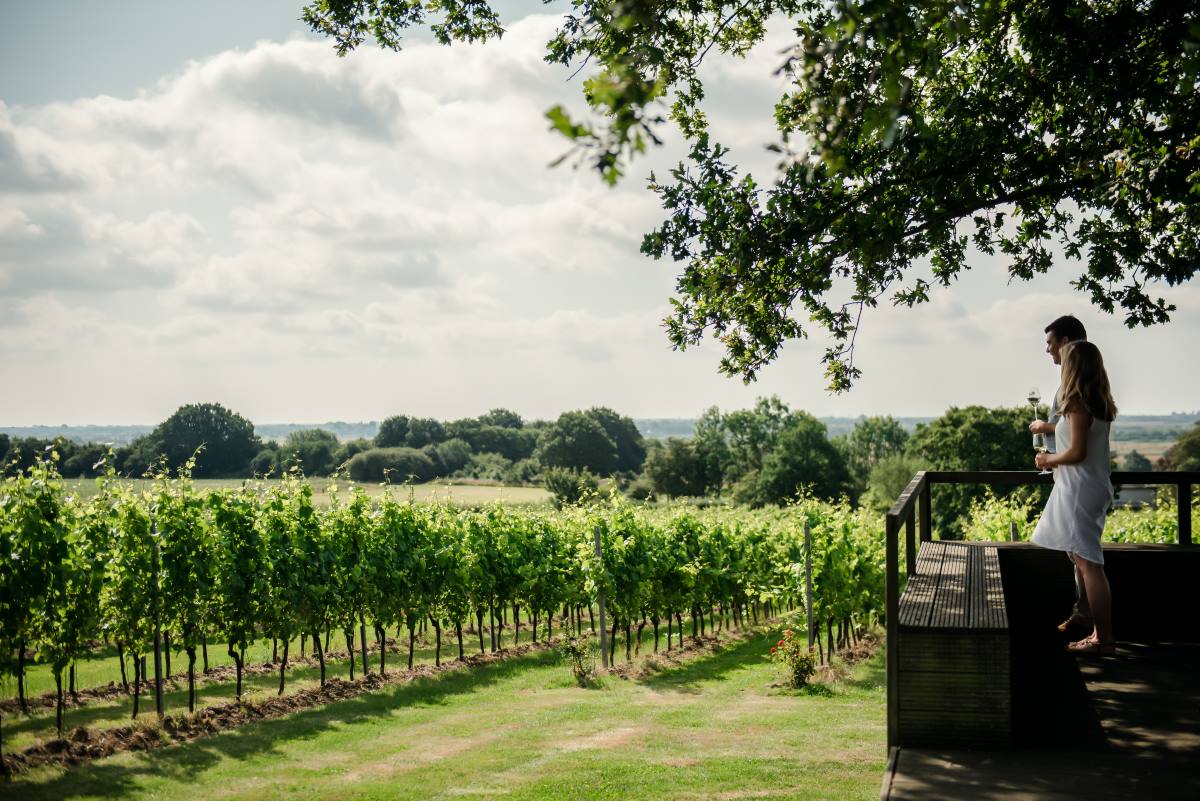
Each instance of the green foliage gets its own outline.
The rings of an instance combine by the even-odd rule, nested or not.
[[[400,447],[406,444],[409,428],[409,417],[402,415],[387,417],[380,424],[379,429],[374,440],[375,447],[382,448]]]
[[[800,637],[791,629],[785,629],[776,645],[770,648],[770,657],[785,666],[789,685],[794,688],[801,688],[807,685],[816,668],[815,658],[805,639]]]
[[[720,474],[712,475],[699,454],[696,444],[692,441],[672,437],[650,449],[645,464],[645,474],[654,493],[670,497],[703,496],[720,487]]]
[[[599,483],[595,476],[586,470],[580,471],[568,468],[556,467],[548,467],[543,472],[543,485],[553,496],[555,505],[560,508],[564,506],[575,505],[597,492],[599,488]]]
[[[199,451],[194,472],[196,477],[245,475],[249,470],[251,460],[261,448],[261,442],[254,432],[253,424],[247,419],[215,403],[184,405],[156,427],[146,439],[145,446],[157,456],[164,455],[171,470],[181,467]]]
[[[842,455],[827,438],[824,424],[808,413],[794,412],[788,416],[784,427],[774,439],[771,450],[764,456],[761,467],[754,475],[754,483],[745,482],[735,489],[735,497],[755,505],[784,503],[795,498],[802,489],[806,489],[818,498],[834,499],[850,491],[849,476]]]
[[[909,444],[909,453],[933,469],[953,471],[1032,470],[1033,450],[1028,428],[1031,413],[1025,408],[988,408],[980,406],[952,407],[943,415],[927,425],[919,425]],[[982,499],[986,491],[984,487],[964,485],[938,485],[932,489],[933,522],[939,536],[946,539],[958,538],[964,518],[972,501]],[[1036,498],[1044,499],[1046,494],[1037,488],[1018,488],[1014,490],[1001,490],[1000,494],[1015,491],[1022,494],[1032,492]]]
[[[919,470],[926,469],[926,463],[920,459],[903,453],[882,458],[869,473],[867,484],[867,491],[860,501],[863,507],[881,515],[888,511]]]
[[[563,412],[554,424],[545,430],[540,437],[536,452],[536,458],[543,466],[590,472],[603,476],[611,475],[619,466],[619,456],[616,443],[597,419],[586,413],[578,411]]]
[[[1149,458],[1134,449],[1125,455],[1123,462],[1123,469],[1127,471],[1146,472],[1150,471],[1154,468]]]
[[[1170,469],[1182,471],[1195,471],[1200,470],[1200,423],[1197,423],[1193,428],[1181,436],[1164,455]]]
[[[970,249],[1004,258],[1010,279],[1028,280],[1049,270],[1055,246],[1087,264],[1072,283],[1104,312],[1121,311],[1129,327],[1167,322],[1173,310],[1156,288],[1190,281],[1200,267],[1200,220],[1192,211],[1200,180],[1194,106],[1200,63],[1200,28],[1188,3],[1148,4],[1132,1],[1005,4],[993,2],[767,2],[650,3],[578,0],[547,47],[547,61],[591,70],[581,89],[597,121],[572,119],[560,105],[545,114],[556,132],[608,182],[618,181],[631,159],[660,141],[660,127],[670,118],[692,149],[666,180],[650,179],[668,218],[644,238],[643,253],[682,263],[667,329],[672,345],[686,349],[711,332],[725,347],[720,369],[750,381],[790,339],[805,337],[815,325],[833,340],[823,359],[830,388],[844,391],[861,374],[853,358],[861,313],[883,302],[912,306],[928,301],[933,285],[949,286],[972,264]],[[726,148],[710,140],[700,69],[706,58],[741,58],[764,38],[770,18],[784,19],[795,40],[780,58],[785,82],[773,113],[780,159],[766,180],[740,174]],[[314,0],[304,7],[304,21],[344,54],[368,39],[397,50],[404,30],[427,23],[439,41],[484,41],[503,34],[492,3]]]
[[[568,635],[561,640],[558,646],[558,651],[561,656],[571,667],[573,676],[578,686],[584,688],[592,686],[596,683],[596,666],[598,646],[594,639],[587,635],[582,636]]]
[[[964,540],[1003,541],[1009,539],[1011,522],[1017,524],[1020,539],[1024,541],[1031,537],[1044,503],[1012,495],[1000,496],[990,492],[972,502],[963,530]],[[1137,509],[1121,508],[1111,511],[1106,520],[1102,537],[1105,542],[1151,544],[1170,544],[1178,542],[1178,517],[1173,498],[1169,491],[1160,495],[1158,503],[1154,507]],[[1200,498],[1194,498],[1192,513],[1193,530],[1200,529]]]
[[[348,463],[348,473],[354,481],[369,482],[406,483],[410,481],[422,482],[434,478],[438,472],[436,466],[428,456],[420,451],[412,448],[375,448],[355,455]]]
[[[308,475],[329,475],[337,465],[335,461],[340,445],[336,435],[323,429],[304,429],[290,433],[280,449],[286,457],[282,467],[286,469],[296,465]]]
[[[408,423],[408,428],[404,443],[407,447],[418,449],[431,445],[436,445],[446,440],[448,436],[445,428],[441,422],[431,418],[409,418]]]
[[[519,414],[510,410],[501,408],[491,410],[477,419],[481,425],[512,429],[515,430],[523,428],[524,422]]]
[[[909,439],[909,433],[891,416],[862,417],[843,441],[835,442],[843,451],[852,482],[853,495],[858,498],[866,491],[871,473],[881,460],[902,454]]]
[[[468,464],[471,460],[473,455],[471,446],[465,440],[454,438],[438,444],[435,448],[443,470],[443,475],[448,475],[456,472]]]
[[[606,407],[593,407],[583,413],[595,420],[614,443],[617,451],[615,472],[636,473],[641,471],[646,455],[646,446],[641,434],[631,418],[618,415],[615,411]]]

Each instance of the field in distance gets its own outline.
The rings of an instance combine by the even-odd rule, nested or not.
[[[496,502],[519,505],[534,505],[547,503],[551,496],[544,488],[536,487],[482,485],[482,484],[435,481],[423,484],[389,486],[394,498],[403,501],[411,498],[418,502],[447,502],[462,506],[475,506]],[[382,498],[386,488],[379,484],[358,483],[321,477],[307,478],[313,489],[314,499],[319,506],[328,506],[332,497],[330,489],[335,483],[343,498],[349,499],[352,487],[362,487],[372,499]],[[196,489],[202,492],[240,487],[247,479],[195,479]],[[65,481],[68,491],[86,498],[97,494],[96,479],[72,479]],[[148,489],[153,482],[137,478],[128,482],[138,489]],[[266,479],[262,482],[267,485],[278,483],[278,479]]]

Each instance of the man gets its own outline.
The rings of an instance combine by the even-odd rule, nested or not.
[[[1086,331],[1082,323],[1072,315],[1066,315],[1056,319],[1044,329],[1046,336],[1046,351],[1056,366],[1061,366],[1060,349],[1069,342],[1087,339]],[[1070,618],[1058,627],[1060,632],[1072,639],[1081,631],[1090,632],[1093,626],[1093,620],[1087,600],[1081,571],[1075,566],[1076,602]],[[1047,452],[1056,453],[1055,427],[1060,418],[1058,411],[1058,389],[1050,401],[1048,421],[1033,420],[1029,427],[1030,433],[1043,435]]]

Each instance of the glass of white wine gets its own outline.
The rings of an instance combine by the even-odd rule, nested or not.
[[[1038,418],[1038,408],[1041,398],[1039,389],[1036,387],[1031,387],[1028,391],[1027,396],[1027,400],[1031,406],[1035,420]],[[1033,447],[1036,453],[1043,453],[1047,451],[1044,434],[1036,433],[1033,436]],[[1040,474],[1050,474],[1051,470],[1043,469]]]

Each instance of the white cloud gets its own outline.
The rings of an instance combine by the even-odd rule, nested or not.
[[[648,261],[637,252],[642,236],[663,214],[642,180],[651,168],[661,173],[681,157],[678,141],[635,161],[627,179],[611,190],[588,169],[546,168],[567,146],[542,117],[551,104],[580,108],[579,85],[540,58],[558,18],[533,16],[512,25],[502,40],[484,47],[448,47],[413,41],[399,55],[368,47],[339,60],[325,41],[266,42],[187,63],[173,75],[151,77],[133,97],[102,96],[30,107],[0,107],[0,368],[16,381],[45,391],[5,396],[0,423],[161,419],[180,403],[216,397],[261,421],[379,417],[398,411],[452,417],[506,404],[534,417],[601,402],[634,414],[693,414],[711,403],[739,407],[770,391],[817,412],[897,411],[895,387],[922,354],[943,351],[957,364],[986,346],[1008,347],[1068,296],[1063,277],[1044,296],[970,283],[913,312],[881,308],[866,318],[862,353],[869,377],[850,399],[831,399],[820,389],[820,342],[790,343],[781,361],[751,388],[716,375],[717,345],[673,354],[660,327],[676,265]],[[743,63],[714,58],[704,66],[714,135],[759,172],[775,162],[760,146],[774,138],[769,114],[782,86],[773,74],[790,33],[780,28]],[[963,393],[932,387],[910,393],[916,412],[938,410]],[[1185,297],[1180,316],[1195,315],[1195,297]],[[989,403],[1012,393],[992,385]],[[987,380],[965,383],[983,393]]]

